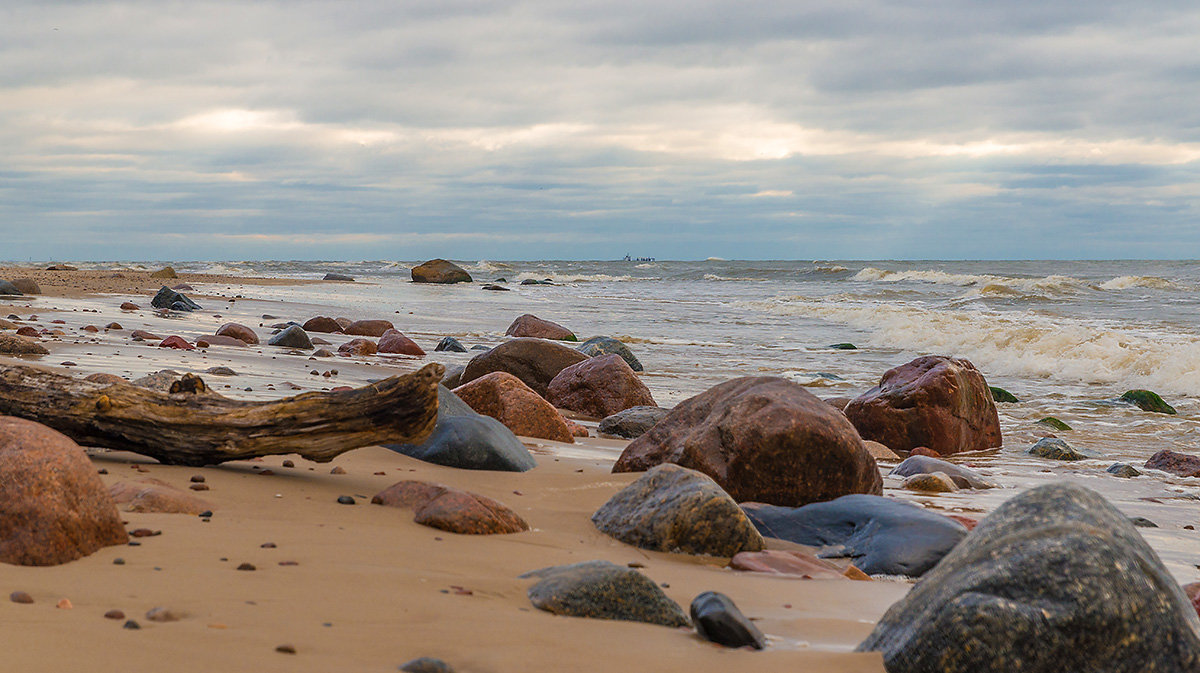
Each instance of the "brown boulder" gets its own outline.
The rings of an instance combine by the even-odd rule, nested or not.
[[[86,556],[106,546],[124,544],[128,539],[115,505],[92,465],[81,448],[63,434],[31,421],[9,417],[0,417],[0,562],[23,565],[57,565]]]
[[[422,263],[411,270],[412,281],[418,283],[435,283],[446,284],[462,282],[472,282],[472,278],[465,270],[449,261],[439,258]]]
[[[425,352],[412,340],[399,331],[393,329],[389,329],[384,333],[380,339],[378,347],[379,352],[384,353],[392,353],[419,356],[424,356]]]
[[[363,356],[372,355],[377,352],[377,347],[375,343],[368,339],[356,338],[339,346],[338,351],[340,354],[354,356]]]
[[[161,279],[171,279],[179,277],[177,273],[170,265],[148,275],[152,278]]]
[[[32,278],[17,278],[10,282],[21,292],[28,295],[37,295],[42,294],[42,291],[38,284]]]
[[[1145,468],[1159,470],[1180,476],[1189,477],[1200,476],[1200,456],[1191,455],[1172,451],[1168,449],[1163,449],[1152,455],[1145,464]]]
[[[908,451],[924,445],[944,456],[959,452],[1001,447],[1002,439],[995,402],[984,378],[968,360],[939,356],[925,356],[885,372],[879,385],[852,401],[844,411],[863,438],[880,442],[895,451]]]
[[[130,302],[124,302],[120,305],[120,309],[124,311],[129,311],[140,310],[140,306],[134,303]]]
[[[302,327],[307,332],[334,333],[341,333],[344,331],[342,326],[333,318],[322,316],[317,316],[306,321]]]
[[[805,552],[792,551],[766,550],[740,552],[731,559],[729,567],[735,570],[792,576],[807,579],[846,579],[845,572],[832,563]]]
[[[864,440],[863,445],[871,455],[877,460],[899,461],[901,457],[887,447],[880,443],[868,440]]]
[[[40,336],[41,332],[36,328],[28,325],[25,325],[17,328],[16,333],[18,336],[36,338]]]
[[[505,372],[516,377],[540,395],[545,395],[550,382],[566,367],[588,359],[587,355],[565,345],[541,339],[531,338],[516,338],[478,355],[468,361],[459,381],[466,383],[492,372]]]
[[[207,501],[157,480],[148,480],[144,482],[118,482],[109,487],[109,492],[117,504],[127,504],[126,511],[140,513],[174,513],[195,515],[214,509],[213,505]]]
[[[0,318],[0,329],[9,330],[14,330],[18,328],[17,324],[5,319]]]
[[[195,346],[181,337],[173,335],[162,340],[158,345],[159,347],[186,350],[194,350]]]
[[[644,385],[630,366],[619,355],[609,354],[590,358],[565,368],[549,383],[547,390],[547,400],[555,406],[599,418],[603,418],[635,406],[657,406],[648,388]]]
[[[344,328],[345,334],[360,336],[380,337],[389,330],[394,329],[393,325],[390,321],[384,320],[359,320],[351,323]]]
[[[577,341],[576,337],[572,331],[559,324],[539,318],[531,314],[525,314],[515,319],[506,332],[506,336],[523,337],[531,337],[555,340]]]
[[[239,340],[247,344],[260,344],[259,338],[252,328],[236,323],[225,323],[214,333],[218,336],[228,336]]]
[[[195,345],[200,348],[206,348],[210,346],[222,346],[239,347],[243,348],[248,347],[247,343],[231,336],[217,335],[204,335],[196,338]]]
[[[923,456],[935,458],[941,458],[941,454],[926,447],[919,446],[911,450],[909,454],[911,456]]]
[[[515,512],[498,501],[480,495],[426,482],[414,481],[402,481],[386,489],[372,498],[371,503],[413,509],[415,523],[459,534],[471,534],[478,535],[515,533],[529,530],[528,524]]]
[[[161,339],[162,337],[144,330],[133,330],[130,334],[130,339],[139,339],[149,341],[156,341]]]
[[[47,349],[39,343],[20,335],[20,329],[16,335],[0,335],[0,354],[23,355],[44,355],[50,353]]]
[[[561,414],[551,405],[516,377],[504,372],[493,372],[456,388],[452,391],[464,402],[478,413],[493,417],[512,431],[515,435],[547,439],[568,443],[574,442],[573,435]]]
[[[679,404],[655,426],[628,445],[614,466],[613,472],[641,471],[668,461],[706,473],[738,502],[752,501],[796,507],[853,493],[881,494],[883,478],[857,432],[843,415],[793,382],[778,377],[746,377],[728,381]]]

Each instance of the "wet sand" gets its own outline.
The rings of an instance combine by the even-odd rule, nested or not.
[[[572,445],[527,439],[539,467],[524,474],[466,471],[430,465],[375,447],[353,451],[326,465],[283,456],[201,469],[160,465],[129,453],[94,451],[92,458],[107,484],[151,477],[185,489],[190,475],[204,474],[215,513],[210,523],[190,515],[125,513],[129,526],[163,531],[136,546],[107,548],[85,559],[53,568],[0,567],[1,591],[27,591],[37,600],[32,606],[0,601],[0,628],[21,647],[9,650],[14,671],[61,671],[86,663],[100,670],[139,670],[166,665],[175,670],[391,670],[415,656],[440,656],[461,671],[575,670],[727,671],[753,667],[758,670],[882,671],[879,655],[851,653],[883,612],[909,589],[909,581],[884,578],[872,582],[785,579],[731,571],[718,559],[648,552],[612,540],[592,527],[590,514],[636,475],[611,475],[610,466],[626,442],[588,437]],[[63,332],[41,339],[52,354],[27,361],[81,376],[100,371],[133,378],[162,369],[200,373],[217,392],[246,399],[264,399],[368,381],[416,369],[427,362],[462,363],[474,354],[432,353],[432,344],[418,338],[429,357],[319,358],[266,346],[185,352],[129,341],[131,329],[195,339],[229,320],[251,325],[265,338],[271,321],[303,320],[314,315],[308,307],[253,300],[254,280],[221,278],[192,292],[207,310],[195,314],[162,316],[148,308],[159,281],[88,274],[43,285],[44,296],[0,302],[0,316],[14,314],[42,328]],[[644,564],[644,572],[685,608],[704,590],[724,591],[767,633],[771,644],[765,652],[729,651],[701,640],[693,633],[653,625],[557,617],[531,607],[520,574],[537,568],[594,559]],[[885,477],[885,494],[979,518],[1021,489],[1053,479],[1072,479],[1101,491],[1129,515],[1149,517],[1161,527],[1142,531],[1181,583],[1198,579],[1193,563],[1195,506],[1187,501],[1196,481],[1157,475],[1122,481],[1103,474],[1107,461],[1063,466],[1020,456],[1026,437],[1005,436],[1012,449],[953,459],[976,468],[1005,488],[927,496],[902,490],[897,479]],[[429,480],[494,497],[524,516],[533,530],[515,535],[459,536],[414,524],[411,512],[366,504],[370,496],[401,479]],[[150,623],[143,614],[158,605],[187,614],[179,623]],[[130,631],[101,616],[110,609],[121,609],[144,628]],[[202,373],[215,365],[232,367],[239,375],[225,378]],[[115,321],[123,327],[90,334],[81,328]],[[128,299],[145,307],[138,312],[118,309]],[[355,507],[336,503],[340,495],[357,496]],[[295,656],[274,651],[284,643],[295,646]],[[70,611],[54,608],[64,596],[75,606]],[[352,337],[321,334],[336,345]],[[247,561],[256,571],[235,570]]]

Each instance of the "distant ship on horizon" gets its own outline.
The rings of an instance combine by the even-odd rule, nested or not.
[[[648,262],[653,262],[657,260],[653,257],[640,257],[634,258],[627,254],[622,261]]]

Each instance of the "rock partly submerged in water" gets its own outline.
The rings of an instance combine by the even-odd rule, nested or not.
[[[539,318],[531,314],[524,314],[515,319],[506,332],[506,336],[521,337],[532,337],[552,340],[577,341],[575,334],[567,328],[557,323]]]
[[[540,580],[529,588],[528,596],[535,607],[555,614],[589,618],[643,622],[672,627],[689,626],[689,620],[680,606],[664,594],[657,584],[634,569],[620,566],[608,561],[595,560],[570,565],[550,567],[523,574],[520,578],[534,578]]]
[[[630,349],[622,342],[614,338],[606,336],[595,336],[578,345],[577,350],[591,357],[607,354],[617,354],[629,365],[632,370],[639,372],[643,371],[643,366]]]
[[[1157,394],[1152,391],[1146,390],[1129,390],[1122,394],[1120,399],[1137,407],[1144,411],[1172,415],[1177,414],[1177,411]]]
[[[1015,395],[1001,387],[993,386],[988,386],[990,392],[994,401],[998,403],[1019,403],[1020,401]]]
[[[1099,457],[1092,453],[1075,448],[1063,440],[1055,437],[1043,437],[1027,450],[1027,454],[1053,460],[1068,461],[1078,461]]]
[[[748,377],[730,380],[679,404],[649,431],[628,445],[614,466],[613,472],[643,471],[666,461],[705,472],[738,502],[754,501],[793,506],[835,498],[848,493],[880,493],[883,481],[874,459],[869,455],[856,431],[840,413],[793,382],[778,377]]]
[[[1069,431],[1073,429],[1068,424],[1053,416],[1047,416],[1035,422],[1038,424],[1059,431]]]
[[[1152,455],[1145,464],[1145,468],[1158,470],[1185,477],[1193,477],[1200,476],[1200,456],[1181,453],[1167,449],[1163,449]]]
[[[708,591],[697,596],[690,605],[691,618],[698,634],[705,639],[731,648],[748,647],[761,650],[766,646],[765,636],[740,610],[728,596],[717,592]]]
[[[887,371],[878,386],[850,402],[844,412],[863,438],[880,442],[895,451],[908,451],[921,446],[928,447],[943,456],[963,451],[983,450],[1001,446],[1002,440],[996,406],[982,374],[967,360],[940,356],[925,356]]]
[[[632,369],[618,354],[608,354],[591,358],[564,368],[548,385],[546,399],[554,406],[597,418],[604,418],[629,408],[644,406],[657,406],[649,390]]]
[[[1138,470],[1130,465],[1123,463],[1115,463],[1106,469],[1106,472],[1120,478],[1131,478],[1141,476],[1142,473]]]
[[[629,439],[634,439],[642,435],[670,413],[670,410],[655,406],[637,406],[622,411],[604,418],[598,425],[598,431],[603,434]]]
[[[447,336],[442,338],[435,348],[435,352],[457,352],[464,353],[468,351],[458,340],[451,336]]]
[[[903,461],[888,474],[894,476],[907,477],[920,474],[928,474],[939,472],[946,474],[958,488],[977,489],[986,489],[995,488],[996,484],[992,483],[975,471],[940,459],[921,455],[913,455]]]
[[[537,466],[528,450],[514,434],[496,419],[478,414],[452,392],[443,386],[439,386],[438,419],[433,434],[421,445],[405,444],[388,444],[385,448],[431,463],[465,469],[523,472]]]
[[[1200,670],[1200,620],[1177,583],[1127,518],[1099,495],[1075,484],[1057,483],[1029,489],[998,507],[951,553],[885,614],[858,650],[882,652],[888,673],[1009,673],[1013,671],[1093,671],[1109,673],[1176,672]]]
[[[616,494],[592,515],[592,521],[599,530],[627,544],[658,551],[729,557],[743,551],[757,551],[763,548],[763,538],[738,505],[709,477],[699,472],[671,464],[664,464],[655,467]]]
[[[967,535],[964,525],[949,518],[904,501],[872,495],[854,494],[829,501],[795,508],[749,503],[742,505],[750,519],[763,535],[809,546],[828,548],[822,551],[822,557],[849,557],[859,569],[869,574],[920,576],[935,565]]]
[[[329,281],[354,282],[355,278],[346,274],[334,273],[326,273],[322,280]]]
[[[420,283],[450,284],[464,282],[472,282],[472,278],[465,270],[453,263],[441,258],[427,261],[411,269],[411,277],[413,282]]]

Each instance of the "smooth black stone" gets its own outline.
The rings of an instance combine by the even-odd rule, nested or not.
[[[123,625],[124,629],[135,630],[142,629],[139,623],[133,620],[127,620]]]
[[[352,282],[356,279],[348,275],[336,273],[327,273],[323,278],[323,280],[330,281],[347,281]]]
[[[659,407],[639,406],[629,408],[605,418],[598,424],[598,431],[603,434],[632,439],[638,438],[670,413],[670,409],[664,409]]]
[[[300,349],[303,350],[312,350],[314,346],[309,336],[301,326],[293,324],[272,337],[268,342],[268,345]]]
[[[753,503],[742,504],[752,522],[764,536],[786,540],[809,546],[824,547],[820,557],[850,557],[856,566],[868,574],[901,575],[919,577],[933,567],[967,535],[966,528],[954,520],[905,501],[873,495],[851,494],[829,501],[792,508]]]
[[[1200,670],[1200,620],[1184,592],[1131,522],[1099,494],[1066,481],[1028,489],[1002,504],[976,527],[969,537],[887,611],[858,651],[881,651],[888,673],[938,672],[943,673],[1048,673],[1064,671],[1103,673],[1183,672]]]
[[[611,337],[603,336],[596,336],[585,341],[577,347],[579,351],[591,357],[607,354],[617,354],[635,371],[644,371],[643,366],[630,349],[622,342]]]
[[[467,352],[467,350],[455,337],[447,336],[441,339],[434,349],[435,351],[458,352]]]
[[[474,345],[470,350],[475,351],[486,351],[491,350],[491,347],[484,345]]]
[[[337,498],[337,503],[347,505],[352,505],[356,504],[355,499],[351,496],[346,495],[342,495]]]
[[[838,343],[829,345],[828,348],[838,350],[857,350],[857,348],[854,344],[850,343]]]
[[[192,311],[201,309],[201,307],[184,295],[163,285],[151,301],[151,305],[156,308],[183,311]],[[181,305],[177,309],[176,305]]]
[[[730,598],[721,593],[709,591],[701,594],[694,599],[690,606],[691,619],[699,635],[710,641],[732,648],[749,646],[755,649],[764,649],[766,642],[764,635],[750,620],[745,617]]]
[[[982,489],[995,488],[996,484],[990,482],[977,472],[943,460],[927,456],[915,455],[906,459],[890,472],[891,476],[906,477],[918,474],[930,474],[936,472],[945,473],[959,488]]]

